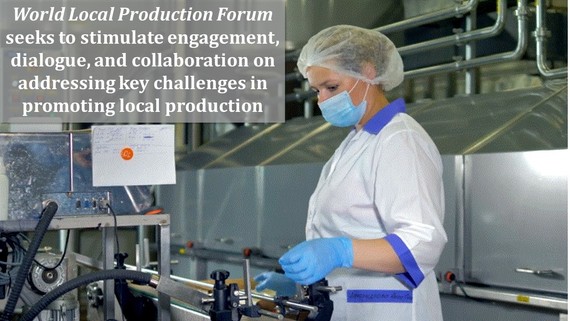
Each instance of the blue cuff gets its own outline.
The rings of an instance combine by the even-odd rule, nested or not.
[[[417,288],[424,278],[424,275],[420,269],[412,253],[401,239],[400,237],[395,234],[391,234],[384,237],[390,244],[393,248],[398,256],[406,272],[394,275],[402,282],[407,286],[411,288]]]

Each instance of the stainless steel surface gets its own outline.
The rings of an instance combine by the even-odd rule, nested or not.
[[[514,127],[518,125],[523,121],[537,114],[537,110],[543,107],[545,102],[554,97],[557,97],[563,91],[567,91],[567,88],[562,88],[559,92],[555,92],[550,96],[544,97],[542,101],[538,101],[535,105],[528,105],[528,108],[515,115],[510,119],[500,126],[493,130],[488,133],[472,144],[460,152],[463,154],[470,154],[478,151],[491,142],[499,137],[505,136],[503,135]]]
[[[519,151],[565,149],[568,145],[568,109],[567,84],[562,82],[547,87],[471,96],[448,99],[435,102],[428,108],[422,109],[422,104],[415,104],[409,107],[409,113],[418,120],[434,140],[442,154],[490,153],[499,152],[515,152]]]
[[[288,248],[303,240],[304,218],[309,197],[315,185],[322,165],[317,163],[281,166],[243,167],[221,168],[182,172],[178,173],[177,186],[160,186],[160,204],[166,208],[175,204],[184,215],[178,215],[171,217],[177,221],[172,226],[173,239],[172,243],[184,247],[188,241],[194,242],[194,248],[186,251],[189,255],[196,255],[197,260],[211,255],[223,261],[225,256],[241,266],[243,248],[251,248],[269,258],[276,258],[283,254]],[[267,260],[259,260],[255,254],[251,259],[252,264],[262,264]],[[208,275],[193,275],[192,278],[205,279]],[[221,242],[232,238],[233,242]],[[205,268],[206,272],[213,268]]]
[[[567,294],[568,266],[567,252],[568,196],[568,184],[567,169],[570,162],[569,150],[556,150],[554,151],[533,151],[517,153],[475,154],[465,156],[465,210],[469,220],[469,232],[470,242],[466,259],[470,267],[466,280],[491,286],[522,289],[562,294]],[[516,269],[524,267],[537,271],[549,270],[554,273],[517,273]]]
[[[408,105],[408,113],[422,125],[434,140],[442,154],[461,154],[479,152],[514,152],[518,151],[564,149],[568,147],[568,111],[567,82],[548,82],[543,86],[503,92],[466,96],[462,96],[434,101],[426,101]],[[184,177],[186,170],[225,168],[236,168],[257,166],[264,161],[267,165],[302,164],[322,164],[329,158],[347,133],[348,129],[327,126],[326,130],[318,131],[325,123],[321,116],[310,118],[295,118],[286,124],[260,125],[241,127],[185,156],[177,162],[179,174],[176,179],[182,185],[187,184],[178,193],[196,186]],[[304,138],[310,134],[314,136],[309,141]],[[183,198],[178,202],[187,203]]]

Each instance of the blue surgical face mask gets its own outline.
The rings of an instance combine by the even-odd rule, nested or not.
[[[367,86],[362,102],[357,106],[354,105],[350,96],[350,92],[354,89],[360,80],[358,80],[350,91],[344,91],[327,99],[319,104],[322,114],[326,121],[337,127],[344,127],[355,126],[362,118],[366,110],[367,103],[365,99],[369,86]]]

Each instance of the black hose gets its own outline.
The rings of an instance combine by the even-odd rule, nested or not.
[[[40,219],[36,227],[36,230],[25,255],[19,268],[18,273],[11,290],[10,295],[7,300],[4,310],[4,312],[0,317],[0,321],[10,321],[14,311],[28,274],[30,268],[34,259],[38,249],[49,226],[58,209],[57,203],[50,201],[44,208]]]
[[[151,281],[151,274],[135,271],[113,269],[115,270],[106,270],[94,272],[84,275],[78,277],[62,284],[53,290],[47,293],[22,316],[19,321],[32,321],[43,310],[50,304],[66,293],[74,289],[84,285],[87,285],[93,282],[102,280],[119,279],[124,279],[136,281],[146,285]]]

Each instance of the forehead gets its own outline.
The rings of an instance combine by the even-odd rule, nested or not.
[[[324,67],[316,66],[312,66],[307,68],[307,79],[310,85],[316,87],[323,85],[330,82],[343,82],[350,78],[349,76],[336,72],[331,69]]]

